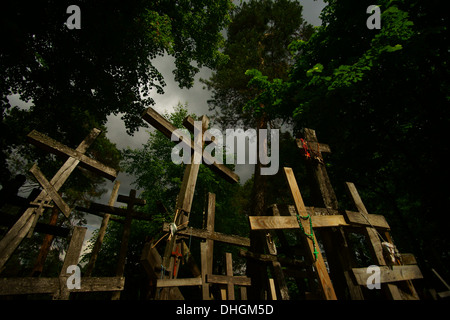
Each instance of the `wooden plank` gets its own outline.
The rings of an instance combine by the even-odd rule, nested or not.
[[[71,210],[69,207],[55,189],[49,182],[45,177],[36,164],[35,163],[29,171],[34,175],[34,176],[38,181],[40,185],[41,185],[57,206],[64,215],[65,215],[68,219],[70,214]]]
[[[233,277],[233,272],[232,257],[231,253],[227,252],[226,255],[226,276],[229,277]],[[233,282],[235,281],[229,281],[227,284],[227,288],[228,300],[235,300],[234,286]]]
[[[200,246],[201,254],[201,269],[202,289],[202,296],[203,300],[210,300],[209,284],[207,282],[208,259],[207,252],[208,254],[208,247],[206,243],[207,242],[201,242]]]
[[[90,258],[88,263],[86,267],[85,276],[90,277],[94,268],[101,246],[103,242],[104,237],[110,218],[110,214],[105,214],[102,220],[101,225],[99,229],[96,241],[92,250]],[[108,206],[112,207],[114,205],[120,186],[120,181],[116,180],[108,202]]]
[[[337,300],[337,298],[327,270],[320,250],[318,247],[318,243],[313,231],[311,229],[312,236],[317,247],[317,260],[313,253],[315,249],[313,246],[313,242],[309,239],[306,240],[309,248],[308,257],[314,264],[318,278],[319,285],[321,289],[326,300]],[[292,169],[284,167],[285,174],[291,193],[297,213],[302,216],[306,216],[306,209],[299,189]],[[309,230],[310,227],[308,222],[302,219],[300,219],[303,226],[304,230]]]
[[[153,108],[149,107],[143,114],[143,118],[149,123],[161,132],[170,139],[174,131],[176,133],[177,128],[174,126],[157,112]],[[207,155],[202,155],[204,160],[206,157],[210,164],[212,165],[208,165],[203,159],[203,163],[216,173],[226,180],[231,183],[239,183],[239,176],[232,171],[227,167],[225,165],[216,163],[213,158],[206,154]],[[185,144],[193,150],[194,150],[194,144],[192,140],[186,141],[178,140]],[[180,138],[179,134],[177,138]]]
[[[450,291],[445,291],[443,292],[437,293],[439,297],[440,298],[442,299],[450,297]]]
[[[75,226],[72,235],[69,245],[59,277],[59,289],[54,292],[53,299],[56,300],[69,300],[70,292],[67,286],[67,278],[68,280],[67,272],[67,268],[72,265],[77,265],[80,257],[83,244],[87,228],[83,227]]]
[[[242,249],[240,249],[239,254],[241,256],[247,258],[255,259],[264,262],[279,262],[283,265],[286,265],[298,267],[304,267],[308,265],[304,260],[294,259],[281,257],[273,255],[267,254],[254,253],[249,251],[246,251]]]
[[[0,278],[0,295],[12,295],[35,294],[53,294],[59,287],[59,278],[46,278],[26,277],[24,278]],[[108,291],[123,290],[124,286],[125,278],[121,277],[108,277],[96,278],[98,277],[86,278],[80,278],[80,289],[66,289],[70,292],[83,292]]]
[[[277,217],[271,216],[250,216],[249,218],[251,230],[265,230],[288,229],[299,229],[298,219],[294,216],[281,216]],[[312,216],[313,228],[347,226],[349,226],[342,215],[334,215],[330,216]]]
[[[109,167],[94,159],[92,159],[83,154],[83,153],[68,147],[61,143],[37,131],[35,129],[27,135],[28,140],[33,144],[41,148],[57,155],[65,158],[70,157],[80,161],[80,166],[84,167],[112,181],[117,177],[117,171],[114,169]]]
[[[133,205],[140,205],[142,206],[146,204],[146,200],[144,199],[136,198],[132,198],[129,196],[122,195],[118,195],[117,198],[117,202],[126,203],[128,204],[133,203]]]
[[[289,291],[281,264],[281,261],[277,260],[275,261],[271,261],[269,265],[272,274],[276,283],[276,288],[278,296],[283,300],[290,300]],[[265,243],[267,251],[269,255],[275,257],[278,253],[277,248],[275,242],[273,239],[274,231],[270,231],[270,232],[266,234],[266,239]],[[278,209],[274,206],[271,211],[274,216],[280,216]]]
[[[221,284],[225,284],[225,285],[231,282],[231,280],[234,285],[243,286],[250,286],[251,284],[251,279],[245,276],[235,276],[231,277],[224,275],[207,275],[207,282],[212,283]]]
[[[390,267],[388,266],[379,266],[380,270],[380,283],[390,283],[398,281],[412,280],[419,279],[423,278],[423,277],[419,268],[417,265],[395,265]],[[367,273],[367,268],[353,268],[352,271],[355,277],[358,284],[362,286],[366,286],[368,278],[374,274],[372,273]]]
[[[417,261],[414,255],[410,253],[401,253],[401,260],[403,265],[410,265],[417,264]]]
[[[96,203],[91,203],[89,209],[93,211],[96,211],[103,212],[118,216],[125,217],[127,216],[127,209]],[[133,219],[151,221],[153,221],[153,217],[148,215],[147,213],[133,211],[131,215]],[[77,207],[75,208],[79,208],[83,211],[83,208]]]
[[[275,283],[273,278],[269,278],[269,286],[272,300],[277,300],[277,296],[276,292]]]
[[[7,295],[30,294],[49,294],[54,293],[59,286],[59,278],[44,278],[27,277],[23,278],[0,278],[0,295]]]
[[[331,149],[329,145],[328,144],[324,144],[313,141],[307,141],[307,145],[309,149],[311,149],[315,151],[319,150],[320,153],[331,153]],[[297,146],[301,149],[303,149],[303,144],[300,139],[296,139]]]
[[[206,216],[206,230],[211,233],[215,232],[214,231],[215,217],[215,205],[216,195],[212,193],[208,193],[207,201]],[[212,261],[213,261],[214,244],[214,240],[210,239],[206,239],[207,247],[207,257],[209,257],[208,262],[207,274],[212,274],[213,272],[213,265]]]
[[[232,244],[245,247],[250,247],[250,239],[248,238],[235,235],[229,235],[217,232],[212,232],[205,230],[201,229],[197,229],[190,227],[185,228],[177,230],[177,234],[181,235],[190,236],[203,239],[209,239],[225,243]],[[169,223],[163,223],[163,231],[169,231]]]
[[[192,286],[201,286],[203,282],[201,277],[197,277],[199,278],[191,278],[163,279],[157,279],[157,286],[158,288],[169,287]]]
[[[370,214],[364,216],[359,212],[355,212],[345,210],[345,216],[349,223],[351,224],[355,224],[363,226],[373,227],[383,229],[390,230],[390,227],[386,220],[384,216],[380,215]]]
[[[83,227],[75,226],[73,232],[65,258],[60,276],[66,276],[66,272],[67,268],[71,265],[76,265],[78,264],[87,228]]]

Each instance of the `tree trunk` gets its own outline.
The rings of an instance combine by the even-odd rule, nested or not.
[[[248,297],[251,300],[265,300],[265,291],[267,287],[267,266],[258,262],[253,259],[247,259],[247,276],[251,278],[252,284],[249,288]],[[251,199],[251,209],[250,216],[259,216],[264,215],[265,209],[266,177],[265,175],[261,175],[261,169],[262,165],[258,156],[257,157],[257,162],[255,166],[254,177]],[[263,253],[265,240],[264,235],[264,231],[250,231],[250,240],[251,242],[250,251],[256,253]],[[265,113],[258,121],[257,129],[267,129],[267,123]],[[258,147],[258,154],[259,156],[259,143],[257,143]]]

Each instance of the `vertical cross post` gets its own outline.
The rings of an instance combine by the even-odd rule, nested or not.
[[[106,212],[103,218],[101,224],[96,241],[92,250],[90,258],[88,263],[86,267],[85,276],[87,277],[91,276],[93,270],[104,238],[109,221],[111,215]],[[114,206],[114,205],[120,185],[120,181],[116,180],[107,206]]]
[[[132,189],[128,196],[119,195],[117,199],[118,202],[127,203],[127,214],[125,218],[122,237],[121,246],[119,253],[117,266],[116,271],[116,276],[121,277],[124,275],[125,265],[128,248],[128,244],[130,236],[132,219],[134,205],[145,205],[146,201],[141,199],[136,198],[136,190]],[[121,291],[117,291],[112,293],[112,300],[119,300]]]
[[[305,219],[299,219],[302,226],[303,230],[309,230],[311,235],[311,239],[305,237],[309,250],[307,250],[307,258],[312,261],[317,273],[319,285],[326,300],[337,300],[333,285],[330,278],[326,267],[320,250],[318,247],[318,243],[313,230],[312,231],[311,226]],[[295,177],[291,168],[284,168],[285,175],[294,201],[294,205],[298,215],[302,216],[306,216],[308,215],[299,189]],[[317,248],[313,245],[316,244]]]
[[[209,124],[209,119],[205,116],[201,116],[202,128],[196,128],[194,134],[196,148],[194,148],[194,153],[191,158],[191,163],[186,165],[181,188],[177,199],[175,223],[176,226],[188,223],[198,174],[200,164],[196,160],[199,156],[197,152],[202,150],[203,143],[202,134],[198,134],[197,131],[204,132],[207,128]],[[171,254],[174,250],[176,243],[177,235],[175,234],[168,243],[166,247],[163,259],[163,265],[165,269],[170,270],[172,265],[174,264],[174,260]],[[169,275],[170,279],[174,275]]]

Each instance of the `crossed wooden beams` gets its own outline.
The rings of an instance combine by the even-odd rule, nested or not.
[[[221,295],[223,300],[235,300],[234,286],[241,286],[241,300],[246,300],[247,298],[245,286],[250,286],[251,282],[250,278],[243,276],[234,276],[233,271],[232,258],[231,253],[226,253],[226,275],[214,275],[209,271],[208,246],[207,242],[201,242],[201,268],[202,270],[201,277],[173,279],[157,279],[157,288],[164,288],[186,286],[202,286],[202,296],[203,300],[210,300],[209,284],[216,284],[227,285],[226,294]]]
[[[0,278],[0,295],[36,294],[52,294],[54,300],[68,300],[71,292],[118,291],[123,290],[125,279],[122,277],[80,277],[80,288],[71,288],[68,284],[72,271],[68,271],[68,266],[76,266],[79,260],[86,231],[86,227],[75,227],[72,236],[64,261],[64,263],[58,278],[29,277],[23,278]]]
[[[173,222],[176,227],[188,224],[200,164],[194,160],[200,156],[203,161],[208,155],[203,154],[203,149],[204,141],[203,136],[209,125],[209,119],[205,116],[201,116],[201,122],[200,135],[194,135],[194,141],[178,136],[179,140],[191,149],[192,153],[191,159],[191,163],[186,165],[181,187],[177,200],[175,217]],[[143,114],[143,118],[170,139],[173,135],[179,135],[176,127],[174,126],[152,108],[148,108]],[[167,276],[163,274],[163,277],[168,277],[168,279],[176,278],[177,274],[173,271],[179,257],[175,257],[172,253],[175,252],[178,245],[177,241],[178,235],[174,234],[167,243],[164,254],[162,258],[162,266],[163,270],[170,270]],[[213,159],[206,159],[203,163],[212,169],[211,170],[231,183],[236,183],[240,180],[238,176],[223,164],[216,163]],[[194,120],[188,116],[184,121],[183,125],[190,130],[194,132]],[[167,296],[167,290],[163,290],[163,296]],[[201,151],[201,155],[196,154],[197,149]]]
[[[367,268],[354,268],[351,264],[351,258],[344,231],[351,228],[359,227],[365,234],[369,242],[369,248],[372,252],[376,262],[380,267],[382,288],[388,298],[397,300],[404,299],[419,299],[411,280],[422,278],[419,268],[414,263],[415,259],[404,259],[412,261],[412,265],[398,260],[392,265],[387,262],[383,253],[383,245],[380,239],[378,230],[386,235],[387,243],[393,244],[389,234],[390,227],[384,217],[379,215],[369,215],[353,184],[347,182],[347,187],[356,207],[358,212],[337,210],[337,200],[328,177],[322,158],[322,152],[330,152],[329,146],[318,144],[314,130],[304,129],[304,138],[297,141],[305,156],[309,161],[309,170],[313,175],[316,185],[317,196],[325,208],[305,208],[294,176],[290,168],[284,168],[285,173],[295,205],[290,212],[291,216],[269,216],[249,217],[252,230],[302,229],[307,235],[306,239],[307,243],[306,257],[314,265],[323,299],[337,299],[336,293],[323,261],[320,250],[316,249],[317,241],[313,229],[334,227],[335,231],[330,233],[326,232],[322,234],[325,247],[339,249],[338,254],[332,250],[331,254],[327,255],[330,269],[340,264],[340,269],[334,272],[344,276],[343,282],[349,290],[351,299],[363,299],[362,291],[358,286],[366,286],[368,277]],[[277,278],[280,291],[283,292],[284,280],[282,273],[278,272],[279,276]],[[270,260],[273,264],[278,261],[274,257],[271,251]],[[400,289],[402,283],[406,284],[406,291]],[[338,289],[343,290],[341,281]],[[300,217],[309,217],[304,219]]]
[[[59,156],[68,158],[64,164],[50,181],[47,180],[35,164],[30,171],[36,178],[43,188],[43,189],[30,206],[3,238],[0,242],[0,273],[5,264],[27,234],[31,235],[33,229],[43,212],[43,208],[52,200],[67,217],[71,212],[58,193],[59,190],[75,168],[79,165],[99,174],[107,179],[114,180],[117,175],[116,170],[106,166],[99,162],[88,157],[84,154],[100,133],[101,131],[94,128],[76,149],[72,149],[34,130],[27,136],[30,142],[42,148]]]
[[[174,259],[172,264],[169,265],[169,270],[163,267],[162,260],[159,254],[151,243],[147,243],[142,254],[141,261],[155,289],[159,288],[166,289],[156,298],[165,299],[184,299],[178,287],[183,286],[202,286],[202,295],[204,299],[210,299],[209,288],[209,284],[214,283],[224,284],[224,278],[220,276],[216,277],[212,275],[213,271],[213,246],[215,241],[246,247],[250,246],[250,239],[238,236],[222,234],[214,231],[215,211],[215,194],[208,193],[206,208],[206,229],[197,229],[188,227],[177,229],[176,234],[199,238],[206,240],[201,245],[202,254],[201,271],[193,262],[189,252],[189,248],[185,245],[183,241],[176,246],[175,250],[171,253]],[[180,263],[181,256],[185,257],[187,263],[190,264],[194,278],[176,278]],[[242,286],[246,286],[249,280],[241,277],[234,277],[229,280],[236,285]],[[241,288],[241,299],[246,299],[246,291]],[[164,224],[164,230],[169,232],[169,224]],[[232,277],[229,266],[227,276]],[[231,263],[229,254],[228,256],[228,267]],[[234,290],[228,298],[233,299]],[[228,295],[224,294],[221,298],[226,299]],[[171,277],[164,277],[167,272]]]

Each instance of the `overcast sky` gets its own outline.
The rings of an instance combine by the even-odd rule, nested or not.
[[[196,77],[194,86],[190,89],[180,89],[178,85],[174,80],[172,71],[175,69],[174,58],[170,56],[163,56],[153,60],[154,65],[162,74],[167,85],[164,89],[165,93],[161,95],[155,93],[152,97],[156,102],[153,107],[158,113],[171,112],[176,105],[180,102],[188,105],[189,112],[198,115],[210,115],[211,113],[208,109],[207,100],[210,99],[210,91],[203,89],[203,85],[198,80],[201,78],[209,78],[211,74],[211,70],[203,67]],[[119,115],[117,116],[109,116],[107,125],[108,129],[107,137],[116,144],[118,148],[139,148],[147,141],[148,135],[145,129],[141,129],[132,136],[127,135],[124,124]],[[319,15],[325,5],[323,0],[302,0],[300,2],[304,7],[303,16],[308,22],[316,26],[320,25]],[[253,171],[253,165],[237,165],[236,172],[240,177],[242,182],[250,178]],[[118,178],[121,182],[120,193],[129,193],[132,177],[127,177],[122,173]],[[109,195],[105,195],[106,200]]]
[[[211,70],[207,68],[203,68],[196,77],[194,86],[190,89],[180,89],[174,80],[174,76],[172,72],[175,68],[174,62],[174,58],[167,56],[153,59],[153,64],[162,74],[167,85],[164,89],[165,94],[161,95],[155,93],[152,97],[155,102],[154,108],[158,113],[172,112],[175,106],[180,102],[188,105],[189,112],[198,115],[211,114],[208,109],[207,100],[210,99],[210,91],[203,89],[203,85],[198,80],[201,78],[208,79],[211,74]],[[121,149],[128,147],[134,149],[139,148],[147,141],[148,137],[147,129],[142,128],[132,136],[127,135],[124,124],[119,115],[108,117],[107,129],[108,127],[107,137]],[[323,0],[301,0],[300,2],[303,6],[303,17],[310,23],[316,26],[321,24],[319,17],[321,11],[325,5]],[[130,190],[133,186],[134,178],[123,173],[119,173],[117,179],[121,182],[119,194],[128,195]],[[242,183],[253,175],[254,165],[236,165],[236,172],[240,177]],[[99,227],[102,218],[91,215],[86,215],[88,231],[87,230],[86,239],[90,238],[94,230]],[[107,204],[114,183],[107,181],[105,187],[109,191],[96,202]],[[20,101],[18,94],[10,97],[11,104],[27,108],[27,105]],[[124,205],[116,202],[116,206]],[[140,195],[140,189],[136,194]],[[241,1],[235,1],[236,4]]]

